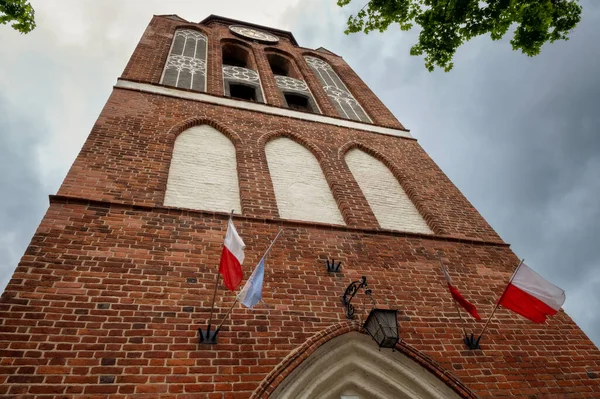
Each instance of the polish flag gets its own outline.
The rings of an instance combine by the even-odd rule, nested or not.
[[[448,285],[449,290],[453,299],[478,321],[482,319],[477,312],[476,307],[465,299],[460,293],[457,288],[452,285],[452,281],[450,276],[440,257],[440,261],[442,268],[443,273]]]
[[[504,307],[511,310],[536,323],[543,323],[547,316],[556,314],[565,301],[566,297],[564,291],[546,280],[526,265],[521,264],[498,303]]]
[[[234,291],[242,280],[243,276],[242,268],[241,266],[244,260],[244,251],[245,245],[234,226],[231,217],[229,221],[223,249],[219,267],[219,272],[223,277],[225,284],[229,290]]]

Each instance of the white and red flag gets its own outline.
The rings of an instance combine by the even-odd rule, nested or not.
[[[482,319],[477,312],[476,307],[465,299],[460,293],[456,287],[452,283],[451,278],[447,270],[440,257],[440,262],[444,276],[447,282],[450,293],[454,300],[478,321]]]
[[[560,308],[564,303],[566,298],[565,293],[562,289],[550,283],[526,265],[522,263],[515,273],[512,279],[509,283],[499,301],[499,305],[511,310],[536,323],[542,323],[546,320],[547,316],[556,314]]]
[[[223,277],[225,284],[229,290],[234,291],[243,279],[242,265],[245,257],[244,252],[245,244],[237,232],[230,217],[229,221],[223,249],[219,267],[219,272]]]

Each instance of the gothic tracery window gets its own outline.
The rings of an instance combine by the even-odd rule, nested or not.
[[[371,124],[371,120],[359,103],[353,96],[334,70],[328,63],[318,58],[308,56],[304,56],[305,60],[322,85],[329,98],[341,117]]]
[[[189,29],[179,29],[175,33],[170,53],[166,63],[161,83],[170,86],[198,91],[206,91],[206,68],[207,46],[207,37],[200,32]]]

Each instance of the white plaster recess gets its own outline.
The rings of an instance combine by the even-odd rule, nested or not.
[[[318,161],[308,149],[288,138],[280,137],[267,143],[265,150],[280,217],[286,219],[320,222],[343,225],[344,221],[331,192]]]
[[[380,161],[359,149],[352,149],[346,154],[345,159],[347,164],[370,206],[381,227],[388,229],[428,234],[433,233],[408,196],[390,170]]]
[[[324,344],[306,359],[283,380],[271,396],[273,398],[318,399],[339,399],[343,397],[366,399],[458,399],[461,397],[444,383],[424,368],[400,352],[393,352],[389,349],[380,351],[378,347],[369,336],[354,331],[337,337]]]
[[[186,130],[179,135],[175,141],[165,194],[164,205],[201,210],[230,212],[233,208],[235,213],[241,213],[241,209],[235,148],[230,139],[209,125],[199,125]]]

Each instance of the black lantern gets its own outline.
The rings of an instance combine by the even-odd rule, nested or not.
[[[363,327],[378,344],[380,348],[394,348],[399,341],[399,333],[397,317],[397,310],[381,309],[374,308],[371,311],[363,325]]]

